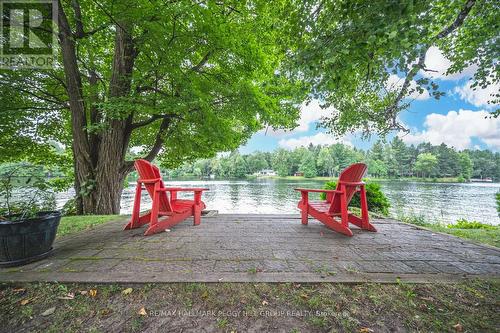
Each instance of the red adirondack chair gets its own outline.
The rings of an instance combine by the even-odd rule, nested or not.
[[[149,223],[149,226],[143,235],[151,235],[155,233],[161,232],[181,222],[190,216],[194,216],[194,225],[199,225],[201,222],[201,211],[206,207],[204,203],[201,199],[202,193],[207,188],[193,188],[165,187],[161,177],[160,170],[156,166],[145,160],[140,159],[135,161],[134,165],[140,177],[137,182],[133,210],[131,219],[124,229],[133,229]],[[140,210],[141,193],[143,189],[143,184],[152,199],[152,209],[141,217]],[[177,199],[177,192],[188,191],[194,192],[194,200],[187,200]],[[166,219],[158,219],[167,215]],[[166,192],[170,193],[169,197]]]
[[[297,206],[301,211],[302,225],[308,225],[308,214],[325,224],[328,228],[351,237],[353,234],[348,225],[349,222],[363,229],[376,232],[375,228],[369,221],[365,184],[362,179],[367,169],[366,163],[355,163],[343,170],[340,175],[336,190],[312,189],[295,188],[301,192],[302,199]],[[360,192],[361,204],[361,217],[358,217],[348,210],[349,203],[354,195],[358,190]],[[326,200],[314,201],[310,201],[308,197],[308,192],[317,192],[326,193]],[[335,219],[340,216],[341,221]]]

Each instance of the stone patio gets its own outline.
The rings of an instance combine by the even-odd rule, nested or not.
[[[299,215],[242,215],[232,214],[202,218],[201,225],[194,227],[191,220],[184,221],[167,232],[147,237],[143,237],[144,228],[127,231],[122,230],[126,218],[98,226],[92,230],[55,240],[55,254],[47,259],[21,267],[0,269],[0,281],[47,281],[109,283],[118,282],[134,283],[159,282],[394,282],[399,278],[404,281],[417,282],[455,281],[470,277],[491,278],[500,278],[500,249],[476,244],[448,235],[433,232],[389,219],[377,219],[373,221],[380,232],[373,233],[353,228],[354,237],[350,238],[331,231],[312,218],[308,226],[301,225]]]

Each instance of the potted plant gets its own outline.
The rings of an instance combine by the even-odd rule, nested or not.
[[[54,193],[51,189],[42,168],[33,165],[23,164],[11,164],[3,165],[0,171],[0,267],[20,266],[47,257],[53,250],[52,246],[56,235],[61,216],[60,212],[55,211],[55,200]]]

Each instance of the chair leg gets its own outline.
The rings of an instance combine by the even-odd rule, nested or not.
[[[303,209],[301,211],[301,223],[304,225],[308,225],[308,214],[307,207],[303,207]]]
[[[326,226],[331,229],[335,231],[343,234],[347,236],[352,237],[353,235],[352,231],[347,227],[346,227],[341,223],[337,222],[333,217],[327,216],[325,216],[320,219],[317,219],[324,224]]]
[[[159,207],[159,187],[158,183],[156,183],[154,189],[153,199],[151,213],[150,211],[151,216],[150,221],[150,226],[154,226],[158,223]]]
[[[193,217],[194,222],[193,225],[199,225],[201,222],[201,207],[200,205],[196,205],[193,207],[194,215],[193,213],[194,219]]]
[[[308,225],[308,193],[306,192],[301,192],[302,197],[301,208],[300,206],[301,212],[301,221],[302,225]]]
[[[369,217],[367,201],[366,190],[364,185],[362,185],[360,191],[361,211],[361,228],[367,230],[376,232],[377,231],[375,227],[369,222]]]
[[[345,185],[341,184],[341,191],[344,192],[340,195],[341,207],[341,222],[343,227],[348,228],[349,228],[348,223],[348,213],[347,204],[346,189]]]
[[[184,213],[177,213],[173,215],[172,215],[166,219],[162,219],[158,221],[158,222],[154,224],[150,224],[150,225],[146,230],[144,234],[146,236],[152,235],[156,233],[164,232],[167,229],[183,221],[192,215],[192,211],[188,211]]]
[[[131,219],[127,225],[125,226],[124,230],[132,229],[136,228],[140,226],[140,205],[142,188],[142,184],[138,183],[137,182],[136,189],[134,200],[133,209]]]

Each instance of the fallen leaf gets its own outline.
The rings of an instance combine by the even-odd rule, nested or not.
[[[100,311],[100,315],[103,316],[108,316],[112,311],[110,309],[106,308],[101,310]]]
[[[303,293],[299,296],[305,299],[308,299],[309,297],[307,294]]]
[[[361,327],[363,328],[360,328],[358,332],[361,333],[370,333],[374,332],[374,330],[370,328],[366,327]]]
[[[56,307],[52,307],[48,309],[42,313],[41,312],[41,316],[47,316],[52,315],[55,311]]]
[[[127,295],[131,293],[132,293],[133,289],[132,288],[128,288],[122,291],[123,296],[124,295]]]
[[[25,299],[20,302],[21,305],[25,305],[31,302],[31,299]]]
[[[457,323],[457,324],[453,326],[456,332],[463,332],[463,326],[459,323]]]
[[[75,296],[74,293],[69,293],[64,296],[57,297],[58,299],[65,300],[70,300],[74,299]]]
[[[201,297],[205,299],[208,298],[209,294],[208,295],[208,291],[205,290],[202,294]]]
[[[89,290],[89,295],[92,297],[96,297],[97,293],[97,290],[96,289],[93,289]]]
[[[144,307],[142,308],[138,311],[138,314],[142,316],[147,316],[147,313]]]
[[[83,290],[81,291],[79,291],[81,295],[86,295],[88,292],[89,291]]]

